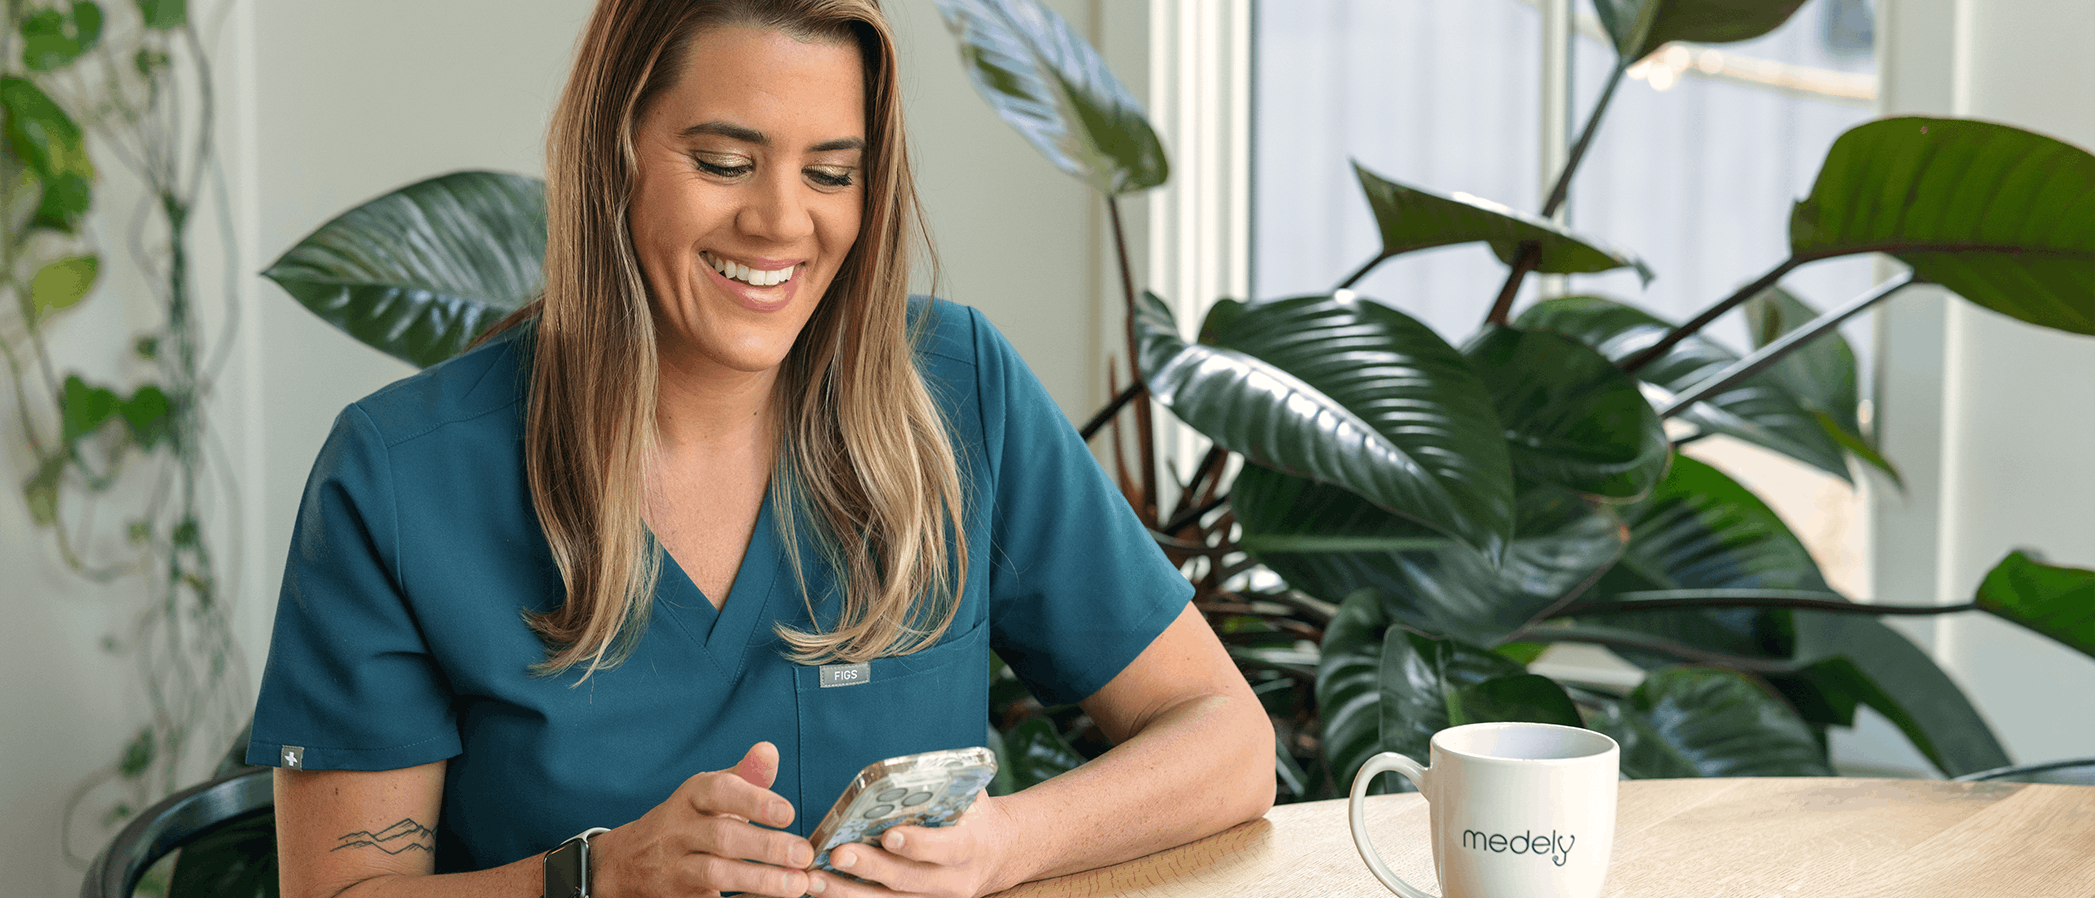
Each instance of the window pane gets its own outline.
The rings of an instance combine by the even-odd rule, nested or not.
[[[1379,250],[1379,237],[1348,160],[1356,160],[1381,176],[1444,194],[1462,191],[1528,210],[1538,206],[1539,16],[1533,7],[1515,0],[1266,0],[1255,7],[1252,157],[1252,286],[1255,297],[1268,298],[1328,291]],[[1455,343],[1470,334],[1486,314],[1506,271],[1486,248],[1469,246],[1416,253],[1387,262],[1355,289],[1418,316]]]

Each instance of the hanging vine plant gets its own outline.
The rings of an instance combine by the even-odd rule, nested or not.
[[[95,584],[118,584],[138,601],[127,633],[106,639],[103,648],[134,660],[150,715],[123,744],[109,746],[110,762],[74,789],[64,823],[68,856],[84,864],[72,835],[84,825],[105,831],[180,784],[185,759],[203,736],[213,756],[238,719],[239,663],[229,630],[226,584],[216,550],[222,541],[207,510],[222,507],[231,482],[207,422],[207,400],[229,339],[207,340],[200,326],[198,278],[190,264],[192,215],[205,188],[224,194],[212,147],[214,108],[208,62],[185,0],[134,0],[107,10],[91,0],[5,0],[0,43],[0,294],[0,341],[29,465],[19,484],[24,503],[66,569]],[[150,306],[152,325],[124,337],[127,360],[112,371],[87,371],[98,362],[54,352],[54,340],[81,306],[99,295],[104,301]],[[129,259],[113,262],[96,226],[98,160],[115,162],[135,178],[147,201],[135,219],[102,228],[129,235]],[[141,269],[147,293],[108,295],[103,275],[126,261]],[[236,324],[227,301],[224,329]]]

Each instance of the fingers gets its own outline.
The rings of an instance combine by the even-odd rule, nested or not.
[[[878,884],[893,892],[932,894],[947,892],[960,863],[950,865],[925,861],[883,849],[887,843],[897,841],[899,828],[883,836],[883,848],[860,844],[841,846],[831,852],[830,861],[840,871]],[[927,840],[913,840],[905,835],[899,839],[903,849],[927,845]],[[847,889],[840,893],[846,898],[854,898],[861,894],[881,894]],[[830,876],[824,886],[841,881],[840,877]],[[824,890],[825,898],[832,893]],[[816,873],[818,879],[826,874]]]
[[[782,870],[776,867],[713,855],[694,855],[687,861],[682,870],[688,891],[703,892],[738,892],[759,894],[776,898],[799,898],[811,889],[808,873],[803,870]]]
[[[733,770],[735,774],[746,781],[756,786],[767,789],[775,782],[779,764],[779,752],[775,745],[767,741],[753,744]]]
[[[735,770],[697,774],[684,782],[678,791],[691,808],[704,815],[728,815],[774,827],[789,826],[795,817],[795,810],[789,802],[769,790],[746,779],[739,765]]]

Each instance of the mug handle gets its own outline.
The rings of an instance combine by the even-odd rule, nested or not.
[[[1366,829],[1363,802],[1367,788],[1375,777],[1383,772],[1394,771],[1412,781],[1424,794],[1427,784],[1428,770],[1406,756],[1393,752],[1381,752],[1365,762],[1354,779],[1349,798],[1350,828],[1356,848],[1374,876],[1392,891],[1404,898],[1437,898],[1431,894],[1410,885],[1399,878],[1387,867],[1374,848]]]

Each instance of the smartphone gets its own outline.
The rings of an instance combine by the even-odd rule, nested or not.
[[[940,827],[954,824],[995,776],[997,766],[994,754],[987,748],[975,747],[927,752],[883,760],[867,765],[851,782],[809,838],[817,852],[814,868],[835,873],[829,862],[831,849],[853,842],[873,844],[891,827],[905,825]]]

